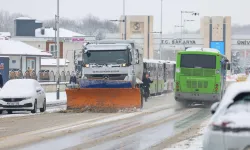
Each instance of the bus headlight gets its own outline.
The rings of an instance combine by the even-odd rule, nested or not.
[[[122,67],[126,67],[126,66],[125,62],[123,65],[122,63]]]
[[[176,72],[179,73],[180,73],[180,68],[176,68]]]
[[[218,70],[216,70],[216,74],[219,74],[221,72]]]

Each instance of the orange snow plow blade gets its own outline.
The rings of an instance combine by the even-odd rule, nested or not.
[[[67,99],[67,109],[76,109],[97,108],[106,109],[104,108],[111,109],[116,109],[137,108],[141,108],[142,106],[141,93],[139,88],[83,88],[77,89],[66,89]]]

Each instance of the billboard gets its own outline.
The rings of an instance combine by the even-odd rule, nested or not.
[[[211,42],[210,43],[210,48],[214,48],[219,50],[221,54],[225,55],[225,45],[224,41],[213,41]]]

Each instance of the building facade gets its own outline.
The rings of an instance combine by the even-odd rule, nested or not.
[[[240,73],[245,72],[245,68],[250,68],[250,49],[250,35],[232,35],[231,22],[231,16],[211,16],[213,17],[206,16],[201,18],[200,23],[200,33],[196,34],[182,34],[178,33],[174,34],[163,34],[161,39],[159,33],[153,33],[153,16],[123,16],[120,18],[126,20],[126,24],[123,22],[120,23],[120,33],[118,34],[107,35],[106,39],[124,39],[124,33],[126,33],[126,39],[132,39],[144,46],[144,58],[159,59],[159,50],[161,44],[161,58],[169,60],[175,60],[176,54],[179,51],[183,50],[187,47],[208,47],[217,49],[231,61],[232,65],[232,73]]]

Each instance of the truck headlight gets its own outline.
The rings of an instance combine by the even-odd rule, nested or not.
[[[85,67],[88,68],[89,68],[89,64],[85,64]]]

